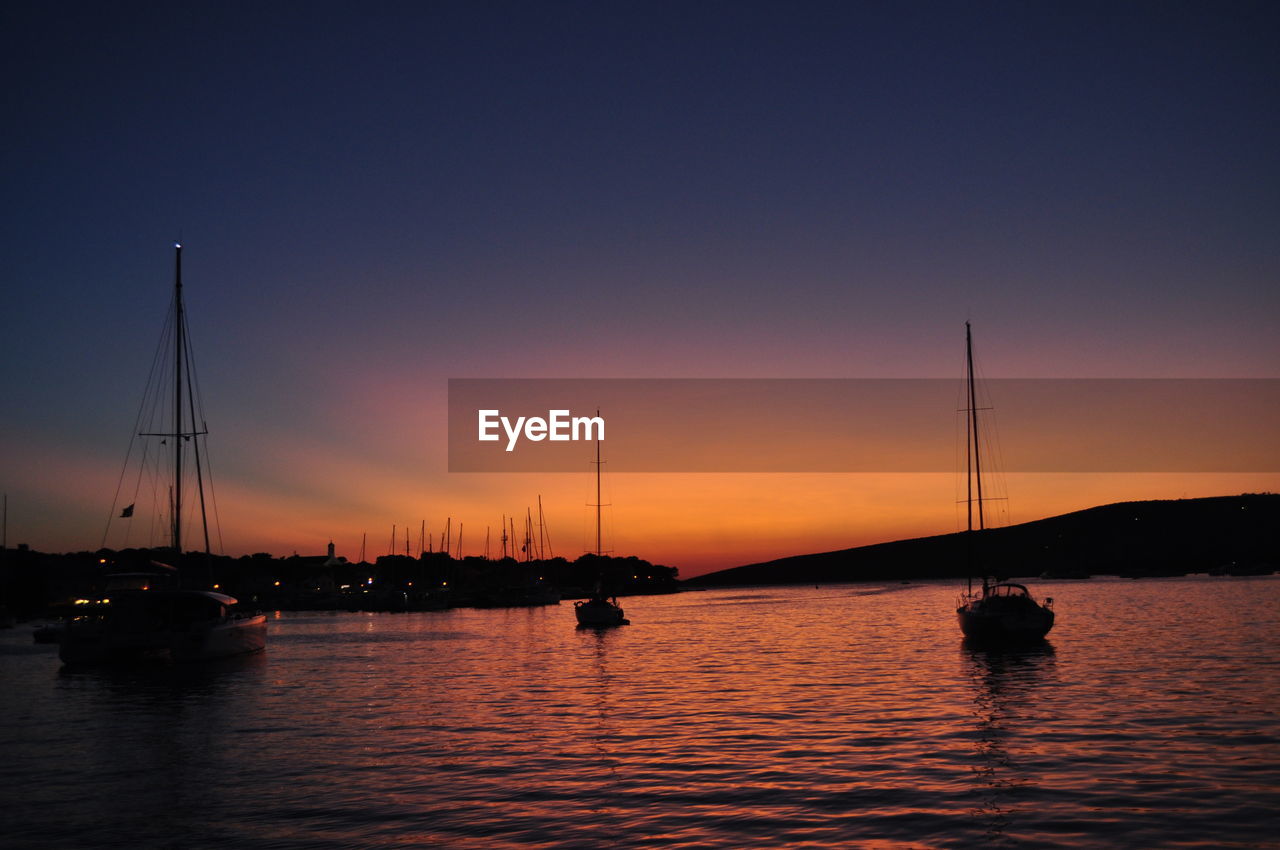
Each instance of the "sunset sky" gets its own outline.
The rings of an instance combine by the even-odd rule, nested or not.
[[[187,303],[206,411],[225,553],[321,553],[329,540],[353,559],[367,531],[369,556],[386,553],[392,527],[464,523],[467,553],[480,554],[485,527],[542,499],[556,553],[574,557],[594,542],[590,452],[579,474],[448,473],[446,394],[448,378],[956,378],[963,374],[964,321],[973,321],[984,375],[1023,378],[1280,378],[1280,5],[1271,2],[1029,3],[732,2],[54,3],[15,0],[0,10],[4,95],[3,307],[0,311],[0,487],[8,496],[7,542],[51,552],[98,548],[171,292],[174,241],[182,239]],[[957,530],[956,474],[616,474],[606,476],[608,548],[679,567],[683,577],[755,560]],[[1008,518],[1017,522],[1119,500],[1280,489],[1280,473],[1008,474]]]

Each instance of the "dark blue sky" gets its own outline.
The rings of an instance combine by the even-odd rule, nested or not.
[[[62,443],[114,457],[126,433],[168,297],[171,241],[185,240],[193,327],[209,390],[248,446],[267,446],[300,428],[324,450],[377,465],[393,455],[436,464],[442,455],[444,380],[451,376],[947,376],[958,373],[958,336],[967,317],[980,329],[991,374],[1045,376],[1276,376],[1280,362],[1280,167],[1280,7],[1273,3],[64,3],[17,1],[0,10],[5,78],[2,369],[6,442],[37,454]],[[370,410],[393,410],[405,433],[367,435],[363,419]],[[29,470],[2,473],[20,490]]]
[[[20,289],[68,283],[81,293],[112,282],[112,258],[124,256],[120,273],[139,273],[139,250],[180,232],[217,262],[218,277],[253,278],[272,295],[302,300],[308,278],[321,291],[360,289],[385,307],[408,295],[414,308],[434,302],[405,290],[405,276],[421,275],[440,311],[473,313],[486,303],[461,290],[479,283],[494,298],[538,302],[557,315],[579,296],[669,285],[701,311],[751,312],[752,300],[771,302],[778,287],[844,308],[884,305],[889,290],[906,285],[923,300],[966,288],[975,307],[1006,289],[1071,287],[1084,296],[1115,296],[1118,281],[1133,300],[1178,298],[1204,284],[1265,298],[1263,270],[1274,271],[1279,137],[1275,4],[937,4],[554,3],[264,4],[19,4],[7,13],[9,95],[7,253]],[[78,273],[87,254],[103,277]],[[1241,280],[1218,281],[1224,261]]]

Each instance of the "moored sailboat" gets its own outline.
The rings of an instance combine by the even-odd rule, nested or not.
[[[603,576],[598,576],[592,595],[588,599],[575,602],[575,615],[579,626],[588,627],[606,627],[630,624],[616,598],[607,596],[603,589]],[[601,525],[601,473],[600,438],[596,438],[596,504],[596,555],[598,559],[603,557]]]
[[[238,611],[236,598],[214,590],[182,589],[124,574],[108,578],[106,597],[90,603],[69,621],[60,636],[60,657],[67,664],[76,664],[153,659],[200,661],[262,651],[266,643],[266,615]],[[198,440],[207,432],[195,418],[196,406],[192,389],[185,313],[182,299],[181,244],[176,249],[173,318],[174,391],[171,431],[138,435],[163,438],[162,445],[172,440],[173,478],[170,490],[170,540],[174,556],[182,556],[183,529],[182,514],[184,445],[190,441],[196,450],[196,483],[204,522],[204,496]],[[205,520],[205,553],[209,554],[208,528]],[[121,517],[132,516],[133,504],[123,510]],[[174,571],[166,565],[154,564],[162,573]],[[184,418],[184,406],[190,415]]]
[[[1051,598],[1039,604],[1024,585],[995,580],[987,569],[982,570],[980,587],[974,587],[974,532],[985,529],[985,519],[975,383],[970,324],[966,322],[967,435],[966,448],[967,463],[966,476],[969,548],[970,554],[970,580],[957,608],[958,623],[967,640],[989,644],[1016,644],[1042,640],[1054,624],[1055,618]],[[973,527],[975,505],[977,510],[977,528]]]

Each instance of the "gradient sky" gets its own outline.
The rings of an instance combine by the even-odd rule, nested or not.
[[[392,523],[440,529],[446,515],[476,532],[542,497],[563,554],[579,555],[587,538],[589,473],[546,476],[446,473],[445,390],[448,377],[960,377],[965,319],[973,320],[985,373],[993,377],[1280,377],[1280,6],[1272,2],[1134,3],[575,3],[12,3],[0,9],[0,60],[5,68],[0,391],[0,487],[9,495],[8,540],[51,552],[98,547],[171,288],[172,241],[182,238],[188,307],[207,410],[225,551],[320,552],[331,537],[352,558],[367,530],[370,554],[384,553]],[[954,476],[617,476],[610,479],[613,548],[697,573],[715,566],[954,529]],[[1009,476],[1011,518],[1019,521],[1114,500],[1278,489],[1277,475]]]

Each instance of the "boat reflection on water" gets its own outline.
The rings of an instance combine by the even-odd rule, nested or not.
[[[613,681],[617,676],[609,671],[610,643],[615,639],[615,631],[607,629],[591,629],[580,632],[584,638],[583,653],[592,653],[594,674],[585,683],[592,693],[596,718],[595,728],[590,737],[591,757],[596,767],[593,784],[597,786],[588,794],[591,828],[595,846],[609,846],[615,843],[618,835],[625,834],[626,826],[614,802],[624,795],[619,749],[616,744],[621,733],[615,714],[615,695],[613,691]]]
[[[245,778],[260,768],[259,760],[228,755],[242,751],[227,730],[238,728],[268,685],[269,656],[264,652],[216,659],[197,664],[59,666],[55,691],[65,700],[70,698],[84,713],[83,722],[65,733],[74,744],[74,757],[58,760],[74,787],[106,789],[110,792],[86,790],[79,803],[83,816],[67,818],[77,829],[74,839],[49,841],[42,846],[186,847],[200,828],[189,821],[195,811],[224,811],[237,805],[251,783]],[[13,846],[34,846],[18,839]],[[63,787],[53,781],[47,788]]]
[[[598,720],[598,727],[592,739],[592,744],[601,757],[609,758],[613,752],[612,742],[616,740],[617,732],[616,724],[612,720],[614,705],[611,685],[616,676],[609,669],[609,644],[611,633],[606,630],[595,630],[583,633],[585,640],[591,642],[590,650],[593,660],[594,676],[588,681],[587,685],[594,697],[594,707]]]
[[[1035,726],[1039,713],[1036,691],[1056,674],[1055,649],[1048,641],[1017,648],[994,648],[968,640],[962,643],[962,664],[973,685],[973,714],[977,722],[977,734],[975,738],[974,789],[975,803],[970,813],[989,844],[1008,839],[1006,833],[1018,815],[1018,801],[1025,798],[1019,790],[1038,776],[1026,763],[1033,758]]]
[[[185,700],[227,693],[238,693],[239,689],[250,684],[257,685],[268,668],[268,657],[265,652],[230,655],[206,660],[198,664],[123,664],[61,665],[56,674],[65,682],[95,683],[117,704],[137,703],[138,708],[172,702],[177,707]]]

